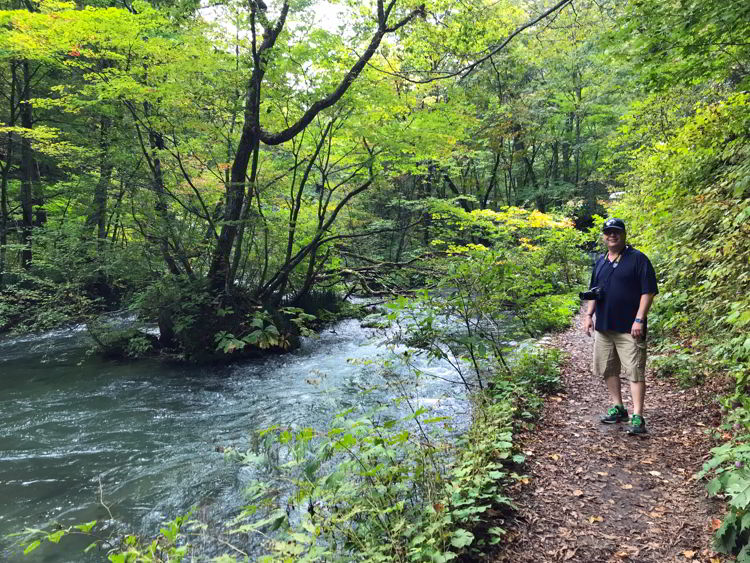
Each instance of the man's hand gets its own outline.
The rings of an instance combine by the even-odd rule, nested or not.
[[[587,335],[588,336],[590,337],[593,326],[593,320],[591,315],[585,314],[585,316],[583,322],[583,328]]]
[[[642,339],[644,336],[643,323],[637,322],[633,322],[631,329],[631,335],[636,339]]]

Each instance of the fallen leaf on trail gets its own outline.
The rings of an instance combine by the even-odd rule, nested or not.
[[[565,554],[564,559],[566,561],[570,559],[575,556],[577,549],[568,549]]]
[[[721,563],[719,558],[711,558],[710,561],[710,563]]]
[[[712,531],[716,531],[717,530],[721,527],[722,521],[718,519],[715,518],[711,520],[711,527]]]
[[[554,461],[558,461],[560,459],[560,455],[558,454],[550,454],[550,456]]]
[[[651,512],[647,515],[653,518],[660,518],[664,516],[663,513],[657,512]]]
[[[650,471],[649,474],[653,476],[660,477],[661,475],[662,474],[658,471]]]
[[[603,522],[603,517],[601,516],[590,516],[588,520],[592,524],[596,522]]]
[[[610,475],[606,472],[596,472],[597,475],[602,476],[607,476]]]
[[[530,479],[528,478],[522,478],[520,480],[522,484],[527,485],[530,483]]]
[[[573,492],[573,494],[574,496],[579,497],[583,495],[584,494],[582,490],[578,489]]]
[[[687,550],[683,552],[684,557],[688,559],[692,559],[694,557],[695,553],[694,551]]]
[[[623,550],[615,553],[615,556],[619,558],[623,558],[624,559],[629,557],[629,553],[627,551]]]
[[[562,397],[554,396],[551,397],[551,399],[556,401],[559,402],[563,400]]]
[[[631,484],[625,484],[620,487],[623,489],[632,489],[633,487],[633,485]]]

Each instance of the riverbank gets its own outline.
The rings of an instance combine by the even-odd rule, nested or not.
[[[645,416],[649,432],[645,438],[629,436],[624,425],[603,425],[597,419],[609,403],[604,385],[592,378],[589,366],[593,339],[585,336],[577,316],[570,330],[552,337],[550,344],[564,351],[567,357],[562,369],[564,391],[547,399],[536,429],[520,438],[527,460],[528,484],[519,483],[511,492],[518,509],[508,526],[509,533],[500,550],[487,556],[485,561],[512,562],[566,561],[586,563],[616,561],[658,562],[677,561],[697,561],[714,563],[727,560],[712,549],[712,535],[719,525],[725,509],[723,501],[707,498],[705,483],[693,478],[710,456],[709,450],[718,443],[710,435],[721,419],[717,398],[732,389],[730,382],[710,381],[699,387],[681,389],[671,380],[657,379],[649,372]],[[630,393],[624,390],[627,408]]]

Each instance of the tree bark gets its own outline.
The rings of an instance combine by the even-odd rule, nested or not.
[[[25,135],[21,138],[21,167],[20,172],[21,178],[20,201],[22,214],[21,221],[21,242],[23,246],[21,253],[21,265],[26,270],[30,269],[32,262],[32,235],[34,224],[33,212],[34,196],[35,163],[31,139]],[[33,129],[33,107],[31,103],[31,88],[30,84],[32,75],[29,63],[25,61],[21,63],[23,77],[22,81],[17,82],[20,107],[20,119],[22,127],[29,130]]]
[[[569,113],[566,119],[562,145],[562,163],[563,181],[567,182],[571,181],[570,169],[571,147],[570,142],[573,132],[573,125],[575,117],[574,111]]]
[[[107,236],[107,220],[108,192],[114,167],[109,155],[109,130],[112,122],[109,118],[102,116],[99,122],[99,147],[100,151],[99,164],[99,179],[95,188],[91,211],[86,220],[86,228],[88,234],[96,227],[97,249],[101,251]]]
[[[0,288],[4,287],[5,274],[7,263],[7,239],[10,223],[8,191],[8,186],[13,160],[13,151],[14,145],[12,133],[7,133],[6,140],[5,161],[1,168],[0,189]],[[10,72],[11,76],[9,92],[9,108],[7,125],[10,127],[15,127],[17,117],[16,94],[17,62],[13,61],[10,64]]]

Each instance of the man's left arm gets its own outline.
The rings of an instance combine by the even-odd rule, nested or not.
[[[644,327],[647,316],[655,295],[655,293],[647,293],[641,295],[637,314],[631,329],[631,334],[634,338],[639,339],[643,338],[645,335]]]

